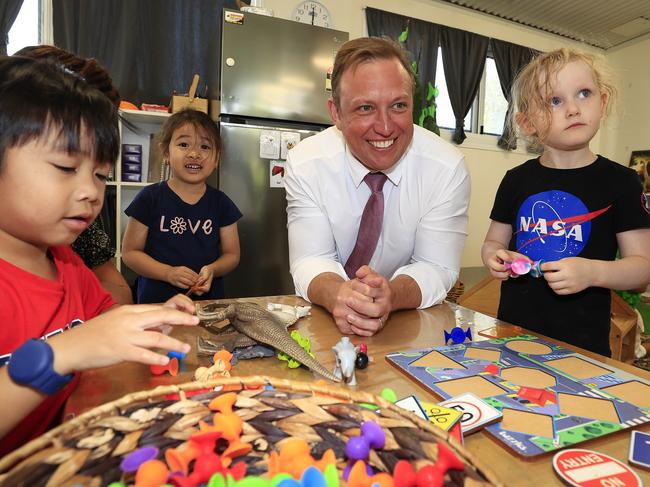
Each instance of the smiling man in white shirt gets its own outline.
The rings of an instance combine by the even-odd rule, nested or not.
[[[412,119],[414,78],[408,60],[399,45],[386,39],[362,38],[346,42],[337,54],[332,75],[332,97],[328,104],[335,126],[303,141],[289,153],[286,178],[290,266],[297,293],[313,303],[324,306],[333,316],[341,333],[371,336],[380,330],[393,310],[429,307],[442,301],[457,279],[466,233],[470,183],[463,156],[457,149],[434,134],[413,124]],[[373,191],[364,180],[368,174],[382,172],[387,178],[378,196],[383,202],[383,218],[379,209],[380,234],[369,244],[359,242],[368,240],[360,228],[365,207]],[[359,245],[371,248],[359,262]]]

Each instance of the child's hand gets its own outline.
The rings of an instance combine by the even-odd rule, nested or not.
[[[169,325],[195,325],[199,322],[198,317],[166,305],[124,305],[102,314],[73,329],[49,339],[55,354],[55,369],[59,374],[64,374],[112,365],[127,361],[164,365],[170,361],[168,357],[154,352],[149,349],[161,349],[186,353],[190,350],[190,346],[153,329]]]
[[[190,314],[196,314],[196,307],[194,303],[187,295],[177,294],[165,302],[164,306],[179,310],[184,311]],[[162,325],[156,328],[152,328],[152,330],[159,331],[165,335],[169,335],[172,330],[172,325]]]
[[[194,294],[199,296],[209,291],[211,287],[213,279],[213,269],[207,265],[202,267],[199,274],[197,283],[195,284],[196,288]]]
[[[196,307],[194,303],[188,296],[181,294],[177,294],[165,302],[164,306],[183,311],[194,315],[196,311]]]
[[[166,277],[166,281],[176,287],[183,289],[188,289],[197,282],[198,278],[198,274],[191,269],[184,266],[177,266],[170,269]]]
[[[528,257],[522,254],[504,249],[498,249],[492,256],[487,259],[486,264],[492,276],[500,280],[505,280],[513,276],[510,270],[505,266],[505,262],[511,262],[515,259],[520,258],[530,261]]]
[[[574,257],[570,257],[556,261],[546,262],[542,264],[541,269],[544,273],[544,277],[553,291],[559,295],[565,295],[577,293],[592,285],[593,281],[592,271],[593,267],[589,259]]]

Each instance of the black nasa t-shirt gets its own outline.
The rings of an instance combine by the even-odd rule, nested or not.
[[[526,255],[532,260],[554,261],[570,257],[605,260],[614,260],[617,250],[616,233],[650,227],[648,204],[637,176],[632,170],[600,156],[592,164],[578,169],[553,169],[541,165],[539,158],[531,160],[507,172],[498,190],[490,219],[512,225],[512,237],[508,248]],[[609,339],[611,297],[609,289],[591,287],[572,295],[558,296],[548,285],[545,279],[526,275],[502,282],[498,318],[503,320],[604,355],[610,356]]]

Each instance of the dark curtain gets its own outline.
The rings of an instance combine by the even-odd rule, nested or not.
[[[23,2],[23,0],[3,0],[0,4],[0,55],[7,55],[8,34],[19,12]]]
[[[491,47],[502,91],[508,103],[508,108],[504,123],[503,132],[498,141],[498,146],[506,150],[514,150],[517,146],[515,132],[511,122],[513,109],[511,97],[511,88],[515,78],[519,71],[533,59],[538,53],[538,51],[518,45],[495,39],[490,39]]]
[[[461,144],[466,138],[463,126],[465,117],[469,110],[477,93],[484,68],[489,38],[462,30],[441,26],[441,40],[443,64],[451,104],[456,121],[456,126],[452,139],[457,144]]]
[[[123,98],[138,105],[142,102],[168,104],[173,90],[182,93],[187,92],[194,73],[199,73],[201,80],[198,92],[203,97],[207,86],[209,98],[218,98],[219,80],[222,8],[237,8],[235,0],[116,0],[53,0],[54,34],[55,44],[82,56],[97,58],[109,71]]]
[[[366,19],[369,36],[386,36],[396,41],[408,25],[409,33],[405,46],[412,58],[418,65],[418,78],[421,89],[419,95],[421,99],[421,106],[426,106],[426,98],[428,81],[435,86],[435,82],[438,48],[440,41],[440,27],[436,24],[367,7],[366,12]]]

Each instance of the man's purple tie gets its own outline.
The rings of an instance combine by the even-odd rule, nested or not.
[[[371,190],[371,194],[364,209],[360,223],[359,229],[355,246],[344,267],[345,271],[349,278],[353,279],[358,269],[362,266],[368,264],[374,253],[381,233],[384,210],[384,199],[382,190],[388,176],[380,172],[375,173],[369,173],[365,176],[364,180]]]

